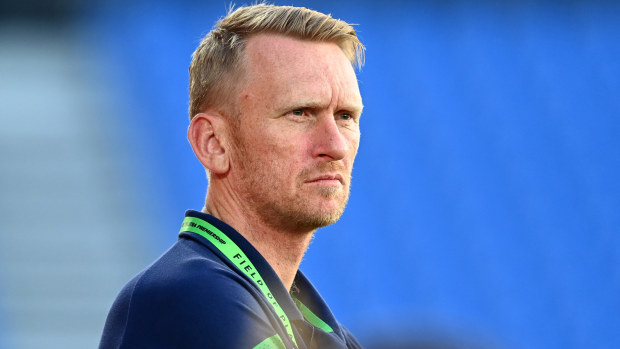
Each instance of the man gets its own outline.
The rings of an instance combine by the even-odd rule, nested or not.
[[[351,26],[330,16],[303,8],[281,7],[262,4],[237,9],[218,22],[194,53],[190,69],[190,122],[188,138],[196,155],[207,171],[209,185],[203,212],[187,211],[177,243],[153,264],[130,281],[121,292],[110,311],[99,348],[356,348],[360,346],[353,336],[339,324],[319,294],[298,268],[315,230],[339,220],[348,199],[353,161],[357,152],[360,134],[359,125],[362,103],[353,65],[361,65],[363,48]]]

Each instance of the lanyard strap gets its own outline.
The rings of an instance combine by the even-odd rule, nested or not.
[[[292,341],[297,345],[289,319],[271,292],[256,268],[242,250],[228,237],[220,230],[208,222],[196,217],[185,217],[181,229],[180,233],[185,232],[195,233],[207,239],[229,260],[255,283],[272,305],[276,313],[280,319]]]

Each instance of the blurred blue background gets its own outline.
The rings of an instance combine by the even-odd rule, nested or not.
[[[609,1],[380,1],[316,1],[274,1],[278,4],[307,6],[353,23],[367,49],[366,64],[358,75],[365,105],[360,152],[356,161],[351,201],[341,221],[318,232],[301,266],[341,320],[368,348],[620,348],[620,3]],[[228,1],[117,1],[83,2],[66,0],[40,4],[36,1],[7,1],[0,6],[0,149],[3,159],[0,176],[0,348],[95,348],[110,305],[123,284],[173,243],[185,210],[202,208],[207,182],[186,140],[188,67],[194,47],[229,7]]]

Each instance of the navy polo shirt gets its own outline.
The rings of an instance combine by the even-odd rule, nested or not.
[[[290,326],[290,331],[275,309],[273,303],[252,279],[208,239],[194,232],[182,231],[177,242],[157,260],[127,283],[116,299],[107,318],[100,344],[100,348],[278,348],[362,348],[357,341],[347,329],[340,325],[321,296],[300,270],[297,274],[290,294],[275,272],[264,258],[246,239],[227,224],[210,215],[195,211],[188,211],[185,217],[197,218],[210,224],[235,243],[250,261],[269,289],[270,295],[284,312]],[[290,338],[290,334],[294,335],[295,341]]]

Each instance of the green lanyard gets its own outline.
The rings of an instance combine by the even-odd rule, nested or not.
[[[220,230],[211,224],[201,219],[193,217],[186,217],[183,222],[180,232],[190,232],[195,233],[207,239],[235,265],[255,283],[271,303],[276,313],[282,322],[291,340],[297,345],[289,319],[271,292],[256,268],[242,250],[228,237]]]

